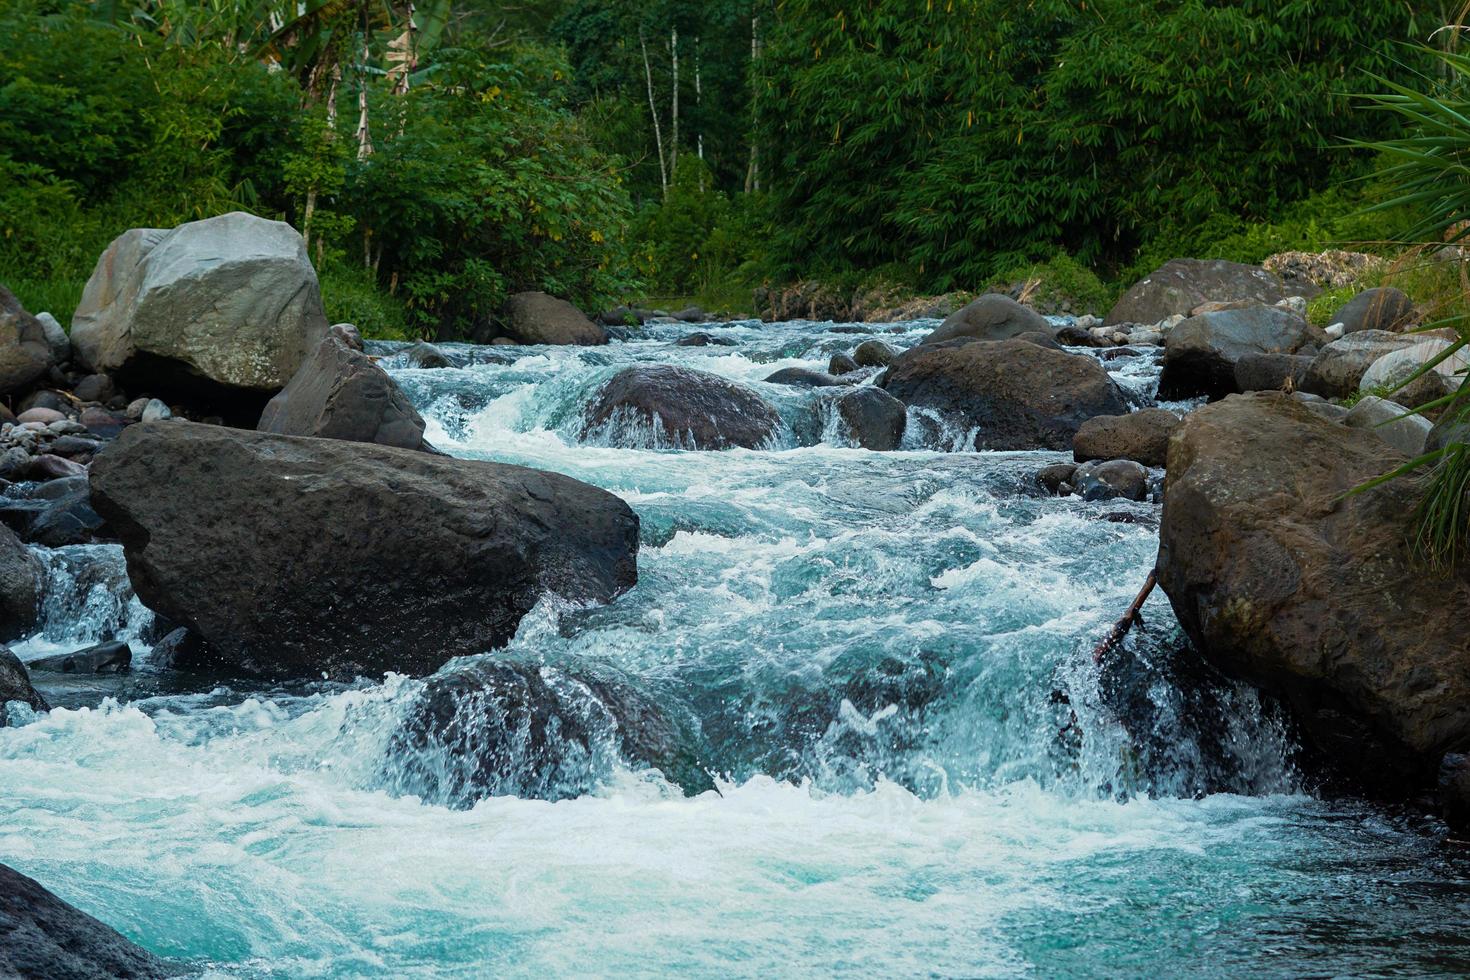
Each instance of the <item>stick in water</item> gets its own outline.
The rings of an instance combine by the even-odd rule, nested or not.
[[[1093,656],[1095,662],[1100,663],[1103,657],[1123,639],[1135,623],[1141,619],[1140,610],[1157,583],[1157,568],[1150,571],[1144,585],[1124,615],[1114,626],[1107,636],[1095,650]]]

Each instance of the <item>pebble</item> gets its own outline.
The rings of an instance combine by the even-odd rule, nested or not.
[[[65,421],[66,417],[63,413],[54,409],[42,407],[33,407],[21,413],[17,418],[20,423],[39,423],[43,425],[54,422]]]

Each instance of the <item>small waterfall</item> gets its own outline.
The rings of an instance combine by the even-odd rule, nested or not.
[[[114,544],[87,544],[54,548],[32,548],[45,570],[45,585],[40,613],[40,629],[32,636],[11,646],[23,660],[55,653],[65,653],[97,643],[116,640],[128,642],[136,652],[151,645],[154,616],[134,595],[128,579],[122,546]]]

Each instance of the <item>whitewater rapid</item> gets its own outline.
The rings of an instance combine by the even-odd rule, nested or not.
[[[205,682],[155,670],[146,658],[152,618],[127,591],[119,548],[102,545],[46,553],[51,579],[43,631],[13,648],[26,660],[104,639],[128,638],[140,654],[132,676],[38,683],[58,709],[0,734],[0,858],[154,951],[217,977],[668,975],[1116,976],[1145,974],[1418,975],[1470,970],[1466,866],[1428,823],[1311,797],[1283,720],[1251,691],[1204,672],[1182,646],[1165,599],[1146,605],[1146,625],[1106,671],[1092,664],[1091,649],[1140,586],[1157,549],[1157,504],[1045,498],[1032,476],[1059,453],[964,453],[974,435],[913,415],[903,452],[854,450],[821,391],[762,385],[779,367],[817,367],[869,337],[907,347],[934,324],[897,328],[798,323],[652,327],[647,338],[603,348],[445,348],[459,367],[417,370],[386,346],[384,362],[429,421],[428,439],[453,455],[551,468],[609,489],[630,503],[643,522],[638,587],[609,606],[586,609],[543,601],[501,656],[556,671],[573,662],[603,664],[699,727],[718,789],[693,797],[604,751],[586,760],[585,792],[554,802],[503,795],[455,809],[404,778],[389,737],[423,682],[395,676],[342,684]],[[625,431],[582,442],[581,409],[602,381],[629,363],[678,363],[752,384],[783,415],[778,445],[764,451],[681,452]],[[1148,354],[1107,363],[1122,384],[1147,397],[1157,372]],[[677,346],[694,329],[732,340],[736,346]]]

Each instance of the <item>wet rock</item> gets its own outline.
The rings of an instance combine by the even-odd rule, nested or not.
[[[114,386],[111,378],[103,374],[91,374],[78,381],[73,390],[73,394],[80,400],[84,402],[105,402],[112,398],[115,392]]]
[[[198,635],[183,627],[177,627],[167,633],[155,643],[149,659],[150,664],[160,669],[197,670],[211,669],[222,666],[222,658]]]
[[[0,524],[0,642],[8,642],[29,635],[36,627],[45,581],[44,570],[39,561],[8,526]]]
[[[896,349],[881,341],[875,340],[868,340],[858,345],[853,354],[853,359],[859,367],[887,367],[898,354]]]
[[[1344,336],[1364,330],[1400,332],[1413,326],[1415,319],[1415,311],[1413,301],[1402,291],[1392,287],[1368,289],[1360,293],[1333,314],[1331,322],[1344,324]]]
[[[351,349],[334,337],[326,338],[288,385],[267,404],[256,429],[263,432],[371,443],[417,450],[424,448],[424,421],[408,398],[386,372],[364,354]]]
[[[358,328],[352,323],[336,323],[329,328],[329,335],[334,337],[350,349],[361,353],[365,348],[364,341]]]
[[[9,395],[22,391],[46,376],[55,363],[44,327],[35,317],[26,311],[15,296],[4,287],[0,285],[0,395]]]
[[[1078,465],[1070,481],[1074,492],[1087,501],[1107,500],[1120,498],[1141,501],[1147,499],[1148,477],[1146,469],[1138,462],[1119,459],[1102,462],[1089,462]]]
[[[452,362],[436,347],[426,342],[421,341],[414,344],[402,351],[400,355],[409,367],[419,369],[439,369],[453,367]]]
[[[1078,466],[1072,463],[1060,463],[1043,467],[1036,475],[1037,480],[1050,495],[1060,495],[1071,492],[1073,478]]]
[[[1470,755],[1462,753],[1447,753],[1442,758],[1437,775],[1437,787],[1441,816],[1452,830],[1462,834],[1470,830]]]
[[[1166,341],[1164,366],[1159,385],[1159,398],[1176,399],[1204,395],[1214,400],[1237,390],[1235,363],[1248,354],[1294,354],[1312,345],[1326,342],[1325,335],[1291,312],[1272,306],[1255,305],[1206,313],[1186,319],[1170,332]]]
[[[303,237],[287,224],[237,212],[178,226],[172,230],[132,229],[115,240],[98,261],[73,318],[71,340],[77,360],[90,371],[110,373],[128,388],[186,393],[220,404],[253,404],[252,421],[267,398],[284,386],[327,331],[316,275],[308,259]]]
[[[1470,580],[1464,572],[1426,576],[1410,554],[1410,524],[1421,489],[1413,479],[1394,480],[1358,494],[1345,494],[1405,460],[1373,433],[1325,421],[1288,395],[1258,393],[1226,399],[1189,414],[1171,444],[1160,540],[1159,579],[1188,635],[1209,661],[1290,704],[1307,742],[1363,782],[1382,789],[1414,792],[1430,783],[1443,754],[1470,743],[1470,647],[1465,643],[1464,612],[1470,605]]]
[[[0,865],[0,965],[8,976],[54,980],[156,980],[181,973],[98,920],[56,897],[34,880],[5,865]]]
[[[1164,409],[1152,408],[1117,416],[1101,416],[1090,419],[1083,423],[1073,441],[1074,459],[1078,462],[1097,460],[1124,459],[1137,461],[1145,466],[1156,467],[1165,465],[1169,438],[1179,423],[1178,417]]]
[[[713,374],[666,365],[648,365],[627,368],[617,373],[600,389],[586,410],[583,439],[619,426],[656,426],[669,440],[688,443],[694,449],[758,448],[768,443],[780,429],[780,415],[751,389]]]
[[[732,338],[718,336],[703,332],[696,332],[680,338],[674,345],[684,347],[722,346],[738,346],[738,342]]]
[[[504,795],[551,800],[571,799],[588,793],[609,776],[615,762],[654,768],[690,796],[713,788],[713,782],[699,762],[700,745],[695,728],[611,672],[585,664],[543,666],[483,658],[452,664],[429,679],[390,743],[386,776],[391,787],[449,807],[466,808],[487,797]]]
[[[839,352],[832,355],[829,361],[828,373],[834,376],[838,376],[858,371],[860,367],[853,356]]]
[[[506,333],[520,343],[530,345],[546,344],[559,345],[602,345],[608,342],[607,332],[567,301],[541,292],[524,292],[512,295],[507,300],[501,314]]]
[[[1155,324],[1173,315],[1186,315],[1203,303],[1249,301],[1269,306],[1289,296],[1297,295],[1311,298],[1320,292],[1319,288],[1307,282],[1296,281],[1287,283],[1274,273],[1260,267],[1217,260],[1175,259],[1167,263],[1128,290],[1114,306],[1106,318],[1107,326],[1128,323]]]
[[[1305,380],[1313,361],[1312,356],[1275,353],[1252,353],[1241,356],[1235,363],[1234,372],[1236,387],[1240,392],[1292,390],[1300,389]]]
[[[104,443],[89,437],[70,435],[64,435],[53,441],[48,448],[51,454],[83,464],[89,462],[96,452],[100,450]]]
[[[826,373],[801,367],[791,367],[779,370],[764,379],[765,383],[801,387],[828,387],[855,384],[853,379],[838,378]]]
[[[933,344],[965,337],[986,341],[1001,341],[1027,333],[1040,333],[1049,337],[1054,332],[1048,321],[1033,310],[1002,294],[991,293],[981,296],[947,318],[923,340],[922,344]]]
[[[86,474],[57,479],[35,485],[27,494],[0,498],[0,521],[13,529],[22,540],[54,548],[109,539],[110,532],[101,516],[92,507]]]
[[[1374,433],[1395,449],[1409,458],[1415,458],[1423,454],[1425,445],[1432,426],[1429,420],[1421,416],[1407,414],[1409,410],[1404,405],[1368,394],[1349,410],[1342,422],[1351,427],[1365,429]]]
[[[903,403],[882,389],[872,386],[861,386],[839,395],[835,402],[837,411],[850,430],[854,440],[861,448],[878,451],[891,451],[900,448],[907,421],[906,409]]]
[[[113,641],[94,645],[71,653],[41,658],[30,662],[29,667],[32,671],[77,674],[112,674],[128,672],[131,668],[132,652],[127,642]]]
[[[676,320],[687,323],[702,323],[709,319],[708,315],[704,310],[697,306],[692,306],[670,314]]]
[[[1040,347],[1061,351],[1065,349],[1056,340],[1050,331],[1031,331],[1016,335],[1015,339],[1024,341]]]
[[[141,602],[196,633],[233,665],[264,675],[303,677],[431,671],[450,658],[503,646],[532,606],[550,592],[572,602],[608,602],[635,584],[638,519],[618,497],[564,476],[511,465],[457,459],[372,444],[290,437],[178,421],[132,427],[92,464],[92,497],[124,545],[130,579]]]
[[[1017,338],[992,344],[963,340],[917,347],[896,358],[888,371],[882,387],[910,407],[927,408],[966,427],[978,427],[977,445],[990,449],[1070,449],[1076,433],[1085,420],[1100,415],[1122,415],[1129,409],[1126,397],[1096,359],[1042,348]]]
[[[1358,391],[1362,377],[1373,363],[1386,354],[1412,346],[1423,341],[1413,336],[1373,330],[1363,330],[1326,344],[1316,355],[1302,386],[1303,390],[1329,398],[1346,398]]]
[[[49,711],[49,705],[41,694],[34,689],[25,666],[10,649],[0,646],[0,728],[6,724],[5,706],[11,702],[20,702],[34,711]],[[0,936],[0,965],[6,964],[3,958],[5,951],[3,936]],[[0,919],[0,933],[3,933],[3,919]]]

